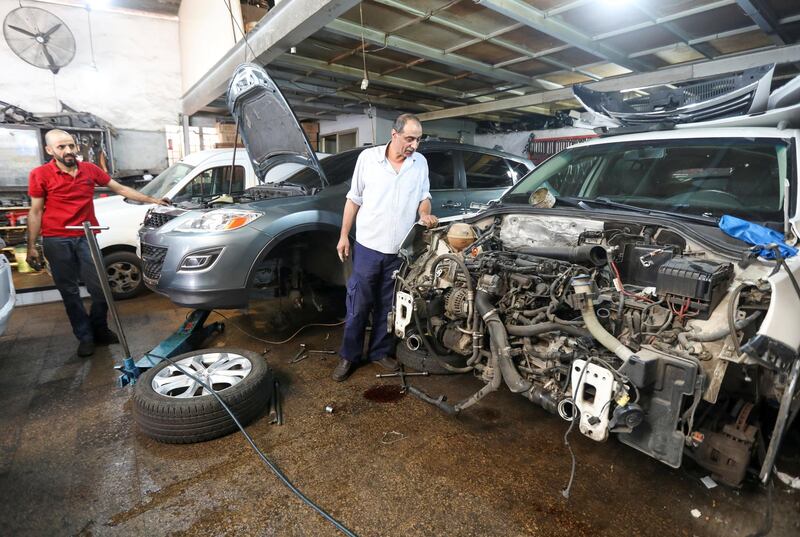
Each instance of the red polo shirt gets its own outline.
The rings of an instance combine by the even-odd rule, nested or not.
[[[29,186],[28,193],[32,198],[45,198],[45,207],[42,219],[41,233],[43,237],[64,237],[81,236],[85,233],[81,230],[67,230],[65,226],[81,226],[86,219],[94,226],[98,225],[94,212],[93,199],[95,185],[104,186],[111,180],[110,176],[93,163],[77,162],[78,171],[75,177],[59,169],[54,159],[46,164],[32,170],[29,177]]]

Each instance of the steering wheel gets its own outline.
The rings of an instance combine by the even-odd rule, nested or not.
[[[734,195],[726,191],[715,189],[710,190],[702,190],[690,193],[683,193],[669,197],[667,201],[680,200],[687,200],[690,198],[696,201],[704,201],[710,199],[723,197],[737,207],[741,207],[744,204]]]

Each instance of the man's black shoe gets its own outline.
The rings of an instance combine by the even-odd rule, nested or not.
[[[93,341],[80,341],[77,351],[77,355],[80,357],[87,357],[93,355],[95,349],[95,345]]]
[[[334,381],[341,382],[347,379],[350,375],[355,367],[354,363],[345,359],[340,359],[331,376]]]
[[[94,333],[94,340],[95,344],[100,345],[107,345],[119,343],[119,339],[116,333],[107,328],[103,331],[99,331]]]
[[[385,357],[382,359],[374,362],[379,365],[385,369],[392,372],[399,371],[399,366],[397,362],[394,358],[389,357]]]

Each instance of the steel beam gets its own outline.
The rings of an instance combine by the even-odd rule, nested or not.
[[[396,0],[372,0],[378,3],[421,18],[472,37],[473,39],[458,44],[443,51],[449,57],[453,52],[481,42],[486,42],[494,44],[523,55],[520,59],[500,64],[500,63],[488,66],[493,69],[498,69],[507,65],[534,58],[539,58],[544,62],[563,69],[572,69],[572,67],[558,61],[539,57],[555,52],[567,49],[568,45],[545,51],[532,51],[516,44],[499,38],[499,36],[524,26],[524,23],[516,23],[512,25],[498,30],[487,35],[437,15],[431,15],[419,9],[407,5],[403,2]],[[557,89],[564,86],[536,77],[531,79],[534,83],[545,89]]]
[[[677,25],[670,21],[663,21],[657,24],[679,38],[685,43],[689,44],[691,37]],[[696,43],[689,46],[710,60],[721,54],[710,45],[706,43]],[[647,7],[638,3],[632,4],[641,12],[654,22],[658,19],[653,12]]]
[[[775,45],[781,46],[791,41],[782,30],[778,19],[771,7],[761,0],[736,0],[738,5],[742,8],[749,18],[755,22],[757,26],[767,34]]]
[[[478,74],[496,79],[517,84],[547,86],[530,77],[499,68],[456,54],[447,54],[443,50],[430,47],[409,39],[389,34],[348,21],[338,19],[329,23],[326,27],[328,31],[351,38],[358,39],[362,38],[368,42],[432,61],[459,68]]]
[[[256,61],[263,65],[269,63],[285,51],[321,29],[327,24],[353,7],[359,4],[359,0],[294,0],[290,2],[282,2],[272,9],[246,37],[235,45],[196,83],[182,96],[181,103],[182,113],[189,115],[200,109],[225,92],[230,78],[234,70],[246,57],[246,51],[251,50],[256,57]]]
[[[647,66],[636,60],[628,58],[625,54],[606,45],[597,42],[565,23],[555,18],[547,17],[547,13],[534,8],[520,0],[479,0],[480,5],[497,12],[516,21],[523,23],[532,28],[594,55],[633,71],[639,71],[648,70]]]
[[[619,91],[708,77],[738,71],[771,63],[782,64],[800,61],[800,44],[746,54],[736,55],[718,59],[666,68],[655,72],[626,75],[589,84],[590,88],[600,91]],[[565,88],[560,90],[553,90],[517,97],[420,114],[420,120],[430,120],[464,116],[482,113],[488,113],[534,105],[539,105],[573,98],[571,89]]]
[[[471,94],[445,88],[429,86],[424,83],[408,80],[403,78],[390,76],[368,71],[367,75],[370,81],[391,87],[460,100],[472,98]],[[327,71],[352,80],[361,80],[364,76],[364,69],[335,64],[329,64],[324,61],[297,55],[286,54],[276,59],[273,63],[293,68],[306,68],[318,71]],[[490,100],[484,98],[474,97],[478,100]]]

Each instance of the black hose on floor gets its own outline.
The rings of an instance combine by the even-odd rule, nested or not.
[[[212,394],[217,399],[224,409],[231,417],[252,448],[257,454],[262,461],[287,488],[308,506],[329,522],[337,529],[348,537],[357,537],[357,535],[347,528],[313,501],[306,496],[293,484],[273,461],[266,456],[258,447],[228,406],[213,387],[188,371],[169,358],[152,354],[149,355],[165,360],[175,367],[184,374],[202,386]]]

